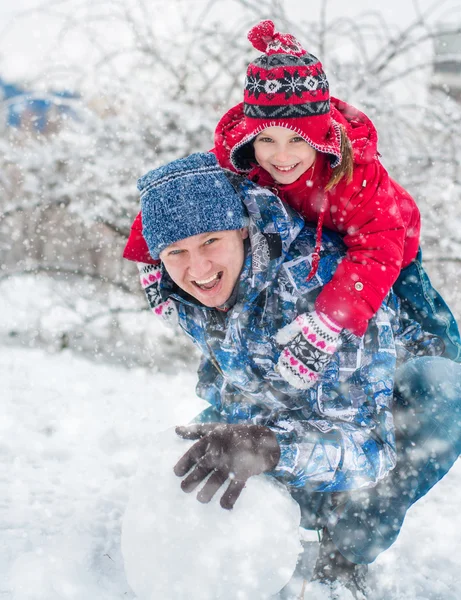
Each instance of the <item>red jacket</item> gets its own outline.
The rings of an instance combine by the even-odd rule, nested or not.
[[[316,301],[316,309],[325,313],[341,325],[357,335],[364,335],[370,319],[376,312],[402,269],[415,258],[419,245],[420,213],[412,197],[400,186],[390,178],[378,158],[376,129],[366,115],[343,102],[332,98],[332,118],[345,127],[354,151],[354,173],[352,182],[346,183],[345,178],[327,193],[323,190],[331,175],[331,169],[325,155],[318,153],[313,173],[309,170],[293,184],[278,185],[263,168],[257,166],[250,172],[249,178],[261,185],[271,187],[284,201],[302,214],[307,221],[319,223],[330,229],[340,232],[347,247],[347,253],[330,282],[324,286]],[[233,169],[229,159],[230,150],[245,134],[242,107],[241,103],[229,111],[221,120],[216,131],[214,152],[222,166]],[[125,258],[142,262],[155,262],[150,258],[142,233],[140,213],[134,223],[124,254]]]

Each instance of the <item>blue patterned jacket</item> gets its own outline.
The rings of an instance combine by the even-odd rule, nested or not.
[[[211,404],[199,417],[199,421],[250,422],[267,425],[276,433],[281,449],[281,460],[272,475],[295,487],[305,487],[313,491],[339,491],[373,485],[395,466],[396,458],[392,408],[394,375],[397,357],[402,355],[404,360],[412,355],[404,348],[430,344],[416,323],[400,320],[397,301],[392,292],[370,323],[366,336],[359,338],[343,330],[341,344],[318,385],[306,391],[293,388],[275,371],[280,349],[275,342],[274,334],[301,313],[314,309],[315,298],[324,284],[329,281],[346,250],[338,234],[324,230],[320,263],[317,276],[307,283],[315,241],[315,227],[305,227],[302,218],[266,189],[258,187],[246,180],[234,182],[249,213],[249,247],[240,278],[235,305],[226,313],[205,307],[182,295],[165,272],[162,278],[162,297],[174,300],[178,313],[180,326],[199,348],[203,355],[198,374],[197,394]]]

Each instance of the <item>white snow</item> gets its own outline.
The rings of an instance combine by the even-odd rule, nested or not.
[[[172,428],[155,436],[142,461],[123,521],[121,546],[128,581],[140,600],[153,600],[172,597],[176,600],[251,600],[270,597],[281,590],[291,578],[302,548],[299,538],[300,508],[284,487],[265,475],[251,478],[232,511],[223,510],[218,501],[225,487],[218,491],[209,504],[202,504],[196,500],[196,493],[186,494],[179,488],[180,479],[173,474],[173,466],[194,442],[179,439]]]
[[[158,432],[179,423],[186,423],[198,413],[204,405],[194,395],[195,375],[185,371],[172,377],[139,369],[128,370],[94,363],[74,356],[67,351],[52,356],[38,350],[0,347],[1,398],[0,421],[0,598],[7,600],[132,600],[135,596],[127,581],[120,548],[121,524],[140,459],[144,460],[148,446]],[[398,541],[370,567],[370,582],[374,600],[459,600],[461,583],[460,559],[461,553],[461,464],[459,460],[447,477],[410,511]],[[299,597],[303,581],[294,577],[290,600]],[[177,600],[174,595],[161,600]]]

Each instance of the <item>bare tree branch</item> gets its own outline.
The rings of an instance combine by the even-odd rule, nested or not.
[[[321,0],[320,13],[320,25],[319,42],[319,46],[320,56],[326,56],[327,52],[326,51],[326,45],[327,23],[327,15],[326,17],[327,9],[327,0]]]

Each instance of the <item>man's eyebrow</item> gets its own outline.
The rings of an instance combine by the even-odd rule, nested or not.
[[[201,234],[198,234],[198,238],[200,242],[201,241],[212,235],[217,235],[221,232],[205,232]]]
[[[220,233],[221,232],[205,232],[201,234],[199,234],[199,239],[201,240],[211,235],[216,235]],[[168,249],[175,249],[182,248],[181,244],[181,240],[173,243],[168,246]]]

